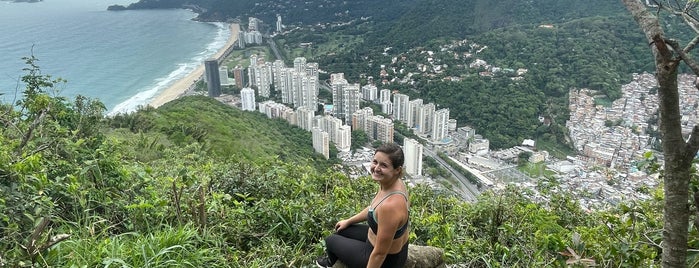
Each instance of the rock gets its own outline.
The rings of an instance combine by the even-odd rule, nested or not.
[[[408,250],[408,259],[406,263],[405,268],[446,268],[443,257],[444,251],[440,248],[428,246],[422,246],[410,244]],[[348,268],[339,261],[332,268]]]

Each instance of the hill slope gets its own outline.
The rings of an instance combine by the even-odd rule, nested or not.
[[[119,128],[125,127],[136,133],[141,132],[157,132],[166,135],[168,139],[178,145],[184,145],[194,142],[205,143],[207,150],[219,155],[236,155],[249,159],[262,159],[277,158],[290,162],[309,163],[309,160],[318,164],[325,163],[329,165],[332,161],[327,161],[313,151],[311,133],[290,124],[285,121],[268,119],[264,114],[257,112],[248,112],[233,108],[211,98],[200,96],[188,96],[170,102],[157,109],[146,109],[133,114],[117,116],[111,120],[110,125]]]

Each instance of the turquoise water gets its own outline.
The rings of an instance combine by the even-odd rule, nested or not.
[[[11,103],[20,98],[24,85],[19,82],[26,66],[22,57],[33,55],[39,59],[38,63],[43,74],[66,79],[67,83],[56,88],[57,94],[71,99],[78,94],[102,100],[111,114],[132,111],[140,105],[146,104],[163,89],[188,74],[225,44],[230,34],[229,26],[219,23],[204,23],[191,20],[196,14],[186,10],[171,9],[167,10],[106,11],[107,6],[114,4],[126,5],[132,1],[116,0],[46,0],[36,3],[15,3],[0,1],[0,94],[0,102]]]

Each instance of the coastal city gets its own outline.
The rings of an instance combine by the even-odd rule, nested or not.
[[[405,0],[383,1],[310,0],[206,1],[170,0],[0,0],[0,23],[3,27],[0,58],[0,218],[0,268],[9,267],[327,267],[397,267],[430,268],[502,267],[699,267],[699,65],[696,61],[699,34],[692,19],[699,17],[698,1],[575,1]]]
[[[416,64],[417,70],[389,68],[397,59],[383,65],[380,73],[367,76],[368,84],[351,83],[340,73],[332,73],[327,81],[319,81],[319,74],[324,72],[317,63],[308,62],[302,57],[295,58],[292,67],[286,67],[281,58],[271,62],[265,61],[265,55],[250,55],[248,67],[237,66],[229,71],[226,66],[219,67],[217,60],[206,61],[206,78],[209,95],[244,110],[261,112],[270,118],[281,118],[312,133],[314,150],[329,159],[331,143],[338,149],[337,157],[343,160],[351,177],[366,174],[374,151],[367,148],[351,151],[351,131],[363,130],[371,141],[390,142],[394,141],[394,123],[399,122],[411,129],[420,139],[405,138],[402,142],[406,156],[405,166],[410,183],[422,183],[455,192],[467,200],[475,200],[479,192],[486,189],[502,189],[510,185],[525,189],[532,199],[546,201],[547,197],[536,190],[545,181],[542,176],[521,171],[517,166],[517,159],[525,152],[530,163],[543,166],[557,181],[556,191],[564,191],[573,195],[584,209],[600,209],[615,205],[625,199],[637,200],[650,198],[650,190],[659,185],[658,174],[649,174],[641,167],[643,163],[662,157],[657,149],[657,137],[648,133],[657,133],[657,84],[653,75],[648,73],[634,74],[632,81],[622,87],[622,96],[609,105],[596,104],[596,92],[583,88],[569,90],[570,117],[566,123],[571,141],[578,153],[562,159],[553,158],[548,152],[537,150],[535,140],[523,140],[519,146],[498,150],[490,150],[489,140],[477,134],[477,130],[469,126],[459,126],[457,121],[449,117],[449,110],[408,96],[390,88],[394,83],[411,83],[410,77],[417,73],[432,78],[450,67],[440,63],[439,54],[470,61],[466,68],[480,68],[479,76],[491,76],[497,73],[506,73],[514,80],[522,79],[527,70],[523,68],[515,70],[490,65],[484,60],[477,57],[477,53],[488,48],[463,39],[436,51],[419,51],[415,53],[425,54],[424,61]],[[478,188],[472,182],[461,180],[457,183],[438,182],[423,171],[423,156],[443,153],[451,161],[478,178]],[[680,75],[680,82],[683,134],[688,135],[695,124],[699,123],[698,105],[699,95],[695,86],[696,76]],[[239,33],[237,48],[262,44],[262,36],[257,30],[259,19],[250,18],[248,29]],[[241,89],[240,96],[222,95],[220,86],[233,85]],[[332,103],[322,103],[317,99],[320,89],[332,92]],[[372,103],[380,107],[380,112],[368,107],[360,108],[360,103]],[[468,52],[456,53],[454,48],[468,46]],[[281,96],[281,103],[269,100],[275,93]],[[281,32],[281,18],[277,19],[277,31]],[[259,103],[255,101],[256,95],[266,100]],[[545,118],[539,117],[539,123],[546,124]],[[458,81],[459,77],[447,77]],[[322,109],[322,115],[315,112]]]

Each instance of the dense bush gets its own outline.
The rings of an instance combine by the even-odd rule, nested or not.
[[[220,115],[240,113],[229,107],[218,106],[198,98],[183,99],[161,108],[140,111],[121,122],[147,122],[143,128],[127,123],[120,129],[108,125],[121,125],[102,117],[99,103],[79,99],[72,103],[45,94],[53,85],[49,77],[31,71],[26,77],[28,89],[18,105],[2,105],[0,137],[0,265],[12,267],[181,267],[296,267],[309,265],[313,258],[323,253],[323,240],[337,220],[350,216],[367,205],[377,186],[366,177],[353,179],[322,165],[283,160],[272,156],[278,151],[254,151],[255,157],[244,157],[233,148],[217,151],[214,141],[246,139],[246,123],[221,131],[212,131],[206,123],[207,118],[216,118],[224,125],[233,118]],[[624,204],[610,211],[585,212],[567,195],[551,194],[546,202],[534,203],[519,188],[485,193],[474,203],[467,203],[453,196],[436,193],[426,185],[410,186],[411,243],[445,248],[447,262],[465,264],[471,267],[534,267],[596,264],[606,267],[614,266],[647,267],[658,263],[661,224],[660,197],[648,202]],[[206,135],[188,132],[173,139],[172,129],[160,126],[178,124],[188,126],[200,124]],[[278,123],[260,119],[255,126],[272,131],[281,127]],[[280,149],[292,140],[280,136]],[[195,109],[203,102],[212,109]],[[79,109],[83,102],[94,109]],[[198,110],[196,115],[177,112]],[[267,149],[267,144],[253,144]]]

